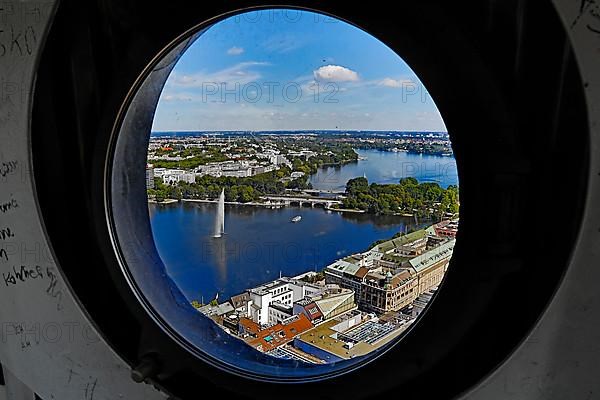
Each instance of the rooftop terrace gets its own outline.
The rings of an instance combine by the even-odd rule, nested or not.
[[[380,348],[399,336],[405,330],[401,328],[385,333],[388,335],[373,343],[359,342],[348,348],[347,343],[343,340],[331,337],[332,335],[337,337],[337,332],[331,328],[339,323],[336,318],[322,324],[298,336],[297,340],[301,340],[313,346],[317,347],[343,359],[349,359],[355,357],[367,355],[373,351]],[[351,329],[352,330],[357,329],[366,323],[362,323]]]

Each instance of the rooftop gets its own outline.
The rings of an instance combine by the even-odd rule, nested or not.
[[[334,338],[337,332],[330,328],[341,322],[334,318],[300,335],[297,339],[317,347],[343,359],[349,359],[354,357],[366,355],[388,343],[400,335],[404,329],[398,329],[387,332],[387,336],[371,344],[364,342],[359,342],[348,348],[347,343],[343,340]],[[365,324],[363,322],[350,330],[354,330]]]
[[[198,308],[199,311],[208,316],[220,316],[228,313],[234,311],[234,309],[229,302],[228,302],[216,305],[209,304]]]
[[[384,253],[402,245],[404,245],[413,241],[424,238],[428,235],[426,230],[419,230],[382,243],[377,246],[378,250]]]
[[[420,255],[409,260],[410,265],[414,268],[417,272],[427,268],[439,262],[451,258],[455,242],[455,238],[447,242],[440,245]]]
[[[354,275],[359,278],[361,279],[365,277],[369,271],[369,269],[364,267],[360,267]]]
[[[299,286],[309,287],[320,290],[321,288],[320,286],[312,283],[308,282],[302,280],[297,277],[292,278],[288,277],[282,277],[278,279],[285,284],[291,284]]]
[[[391,272],[384,272],[382,268],[369,270],[369,274],[366,275],[365,281],[368,285],[383,288],[389,273]],[[410,270],[406,269],[402,269],[391,275],[392,277],[391,282],[392,288],[405,284],[413,278],[413,275]]]
[[[252,320],[252,319],[245,317],[244,318],[240,318],[239,323],[239,325],[243,328],[245,332],[252,334],[257,334],[261,329],[260,325]]]
[[[356,264],[352,263],[343,260],[339,260],[328,266],[327,267],[326,269],[330,270],[334,270],[341,273],[346,273],[352,275],[353,275],[358,271],[360,267]]]
[[[230,299],[231,304],[235,307],[233,308],[239,308],[247,305],[247,304],[250,299],[249,295],[246,291],[244,293],[233,296]]]
[[[392,280],[392,286],[396,286],[402,284],[407,281],[411,279],[413,276],[408,270],[402,270],[401,272],[395,275],[394,276]]]
[[[263,295],[273,290],[274,289],[281,287],[288,284],[288,282],[286,282],[281,279],[277,279],[277,280],[272,281],[256,287],[248,290],[251,292],[259,295]]]
[[[349,263],[354,264],[358,263],[362,258],[361,256],[357,254],[353,254],[343,259],[342,260]]]
[[[370,320],[365,322],[342,333],[339,336],[345,340],[348,340],[355,343],[364,342],[372,345],[382,340],[399,328],[400,327],[392,322],[381,323]]]
[[[392,253],[388,254],[384,254],[382,257],[382,260],[392,262],[397,264],[401,264],[406,261],[407,261],[411,258],[409,257],[408,257]]]
[[[304,314],[300,314],[288,320],[291,321],[285,324],[280,323],[256,332],[256,337],[245,340],[249,345],[262,352],[268,352],[291,341],[298,335],[310,329],[313,325]]]
[[[268,352],[269,355],[277,358],[288,359],[296,360],[315,364],[319,364],[323,363],[323,361],[309,354],[303,352],[291,346],[287,345],[283,345]]]
[[[288,306],[279,302],[272,302],[274,303],[270,303],[270,307],[286,313],[291,313],[292,309],[292,306]]]
[[[324,316],[317,304],[313,302],[303,307],[304,308],[308,314],[308,318],[312,321],[321,320]]]

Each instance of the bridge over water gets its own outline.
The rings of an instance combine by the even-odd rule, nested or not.
[[[301,192],[309,194],[316,194],[314,195],[325,194],[344,195],[346,194],[345,190],[334,190],[314,189],[302,189]]]
[[[323,198],[300,196],[262,196],[261,199],[274,203],[282,204],[286,206],[298,205],[299,206],[309,205],[312,207],[318,206],[322,206],[325,208],[330,208],[334,205],[341,205],[342,201],[334,199],[328,198]]]

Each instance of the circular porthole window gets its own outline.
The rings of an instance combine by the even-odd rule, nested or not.
[[[284,9],[263,9],[231,15],[211,22],[179,38],[155,60],[139,80],[118,122],[109,159],[109,222],[124,274],[135,294],[156,322],[176,341],[203,360],[233,373],[265,380],[302,381],[322,379],[357,368],[386,351],[407,333],[440,287],[451,258],[458,227],[458,179],[450,140],[440,113],[419,78],[397,54],[367,32],[341,20],[311,11]]]
[[[174,0],[157,9],[140,3],[108,0],[97,4],[61,3],[48,33],[36,76],[31,124],[32,163],[36,198],[59,273],[67,279],[68,290],[108,344],[132,369],[134,376],[181,398],[197,395],[198,387],[253,397],[366,397],[402,394],[409,397],[450,398],[464,392],[506,360],[540,318],[560,284],[580,231],[590,171],[589,132],[584,86],[561,20],[550,3],[515,10],[513,4],[498,1],[485,7],[439,2],[406,2],[401,17],[380,6],[341,2],[301,3],[321,9],[323,13],[294,9],[245,9],[247,2],[199,4]],[[455,243],[458,196],[457,165],[460,176],[460,227]],[[422,274],[437,259],[448,271]],[[533,103],[522,96],[524,87],[537,96]],[[272,382],[303,382],[293,388]],[[545,21],[545,30],[528,21]],[[435,105],[419,79],[431,90]]]

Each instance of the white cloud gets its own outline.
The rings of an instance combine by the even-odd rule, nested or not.
[[[230,67],[211,73],[200,72],[190,75],[180,75],[173,73],[169,78],[167,85],[175,87],[200,88],[205,84],[222,83],[233,84],[238,83],[242,85],[258,80],[262,76],[259,72],[253,69],[253,67],[261,67],[271,65],[267,62],[250,61],[248,62],[242,62]]]
[[[328,65],[316,69],[313,73],[316,80],[331,82],[339,82],[354,81],[358,81],[359,79],[358,73],[352,70],[342,66],[334,65]]]
[[[192,85],[196,80],[193,76],[187,75],[183,75],[181,76],[176,78],[176,82],[181,85],[184,86],[188,85]]]
[[[412,80],[406,79],[402,79],[398,80],[387,77],[376,83],[380,86],[383,86],[391,88],[401,88],[408,85],[415,85],[415,84]]]
[[[291,115],[288,113],[275,112],[271,111],[272,112],[267,112],[263,114],[263,118],[272,121],[283,121],[290,118]]]
[[[161,99],[168,102],[181,101],[191,101],[192,97],[188,95],[182,94],[165,94]]]
[[[227,50],[227,54],[229,55],[233,55],[233,56],[242,54],[245,51],[244,48],[234,46]]]

